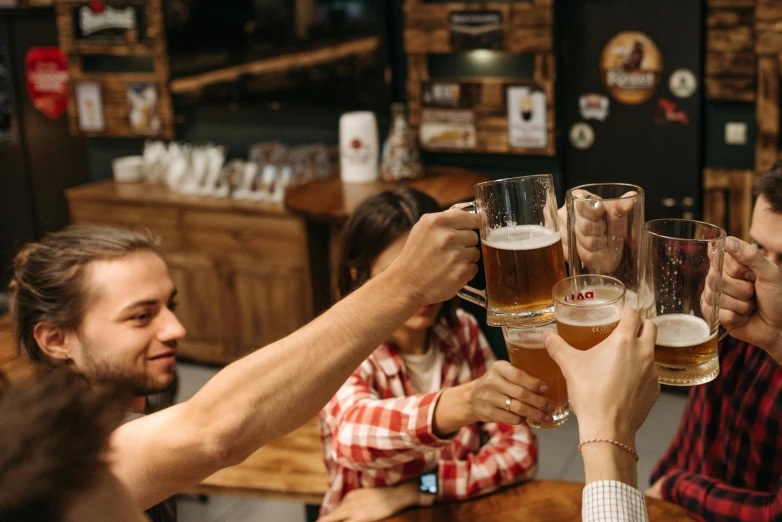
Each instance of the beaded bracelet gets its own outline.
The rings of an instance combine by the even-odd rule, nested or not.
[[[636,451],[629,446],[620,442],[614,440],[608,439],[592,439],[581,442],[578,447],[579,452],[581,452],[582,447],[587,444],[591,443],[600,442],[613,444],[620,448],[629,453],[633,456],[636,461],[639,461],[639,457]]]

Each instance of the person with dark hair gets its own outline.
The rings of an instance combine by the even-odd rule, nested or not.
[[[677,503],[702,520],[738,521],[782,521],[782,357],[782,201],[782,161],[777,161],[771,170],[757,179],[755,203],[750,231],[753,246],[730,236],[726,242],[726,255],[722,274],[710,273],[701,306],[720,306],[720,321],[732,335],[719,344],[720,374],[713,382],[691,388],[689,401],[684,411],[679,430],[669,449],[652,474],[652,486],[645,494]],[[719,303],[715,302],[713,290],[721,285],[722,293]]]
[[[537,470],[537,451],[534,437],[524,420],[551,421],[552,404],[539,394],[546,385],[504,361],[497,361],[474,318],[450,301],[435,300],[418,310],[394,331],[350,377],[321,413],[320,423],[330,487],[321,507],[322,522],[353,520],[381,520],[411,505],[428,505],[437,500],[460,500],[492,492],[503,486],[532,478]],[[412,228],[425,214],[439,210],[435,200],[408,187],[368,197],[352,214],[341,237],[338,284],[341,297],[346,298],[386,272],[408,245]],[[419,493],[419,487],[430,488],[428,493]]]
[[[25,246],[15,259],[10,308],[16,339],[31,359],[47,367],[69,367],[81,373],[94,385],[119,382],[129,385],[133,394],[124,404],[127,422],[112,432],[110,469],[154,522],[176,520],[169,497],[221,469],[241,462],[267,442],[290,432],[314,416],[345,380],[379,343],[422,306],[450,298],[477,273],[478,217],[455,210],[425,216],[411,231],[405,248],[387,270],[296,332],[224,368],[187,401],[143,417],[145,395],[166,389],[173,380],[177,343],[186,333],[174,314],[176,291],[165,263],[157,252],[156,243],[149,235],[105,226],[76,226],[52,234]]]
[[[0,520],[7,522],[139,522],[147,520],[128,492],[110,472],[107,460],[107,444],[109,433],[119,419],[119,411],[111,403],[109,395],[90,386],[77,373],[58,370],[7,383],[0,373],[0,478]]]

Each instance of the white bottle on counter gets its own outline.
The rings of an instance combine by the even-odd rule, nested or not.
[[[367,111],[358,111],[343,114],[340,119],[339,129],[340,151],[340,164],[341,178],[344,183],[365,183],[377,180],[379,176],[378,162],[379,150],[377,122],[374,113]]]

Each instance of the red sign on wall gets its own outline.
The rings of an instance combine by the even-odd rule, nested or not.
[[[68,82],[67,59],[60,49],[56,47],[36,47],[29,50],[26,56],[26,78],[27,90],[32,103],[37,109],[50,118],[56,119],[66,110],[68,99]]]

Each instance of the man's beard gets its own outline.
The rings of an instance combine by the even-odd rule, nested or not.
[[[98,360],[95,356],[96,351],[90,343],[80,339],[82,358],[85,366],[82,371],[87,379],[96,384],[113,386],[130,393],[135,396],[144,396],[163,392],[171,386],[174,378],[173,365],[171,369],[171,378],[163,384],[154,382],[146,372],[130,372],[126,369],[108,360]]]

